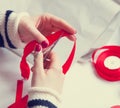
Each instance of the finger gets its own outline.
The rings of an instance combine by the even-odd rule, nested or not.
[[[53,52],[51,52],[49,56],[50,60],[50,64],[49,68],[61,68],[60,61],[60,60],[57,55]]]
[[[32,78],[31,82],[32,80],[31,85],[33,87],[40,86],[40,84],[41,80],[39,80],[43,77],[44,77],[45,74],[43,66],[43,59],[42,46],[41,48],[40,44],[37,44],[35,48],[34,59],[34,66],[32,67],[33,75],[32,74]]]
[[[30,34],[31,32],[32,37],[34,37],[34,39],[40,43],[41,43],[42,47],[42,48],[46,48],[49,44],[49,43],[46,37],[42,34],[40,32],[36,27],[32,27],[34,28],[30,29]]]
[[[37,76],[38,74],[38,76],[42,74],[44,74],[43,62],[43,58],[42,47],[41,48],[40,44],[37,44],[35,48],[34,59],[34,64],[32,68],[33,74],[33,75]]]
[[[77,39],[75,35],[71,35],[67,36],[68,39],[72,41],[76,41],[76,39]]]
[[[51,24],[66,31],[71,34],[75,34],[76,32],[76,30],[69,24],[64,20],[60,18],[59,18],[56,16],[50,15],[51,19],[50,17],[51,23]]]
[[[48,43],[49,45],[49,43],[46,37],[42,34],[41,33],[37,28],[37,25],[35,23],[37,19],[36,17],[31,19],[30,17],[22,17],[21,21],[20,22],[18,30],[20,37],[23,42],[27,43],[32,40],[36,40],[43,45],[43,47],[47,46]]]
[[[60,29],[62,29],[71,34],[68,38],[68,39],[72,40],[76,40],[76,38],[74,34],[76,34],[77,31],[69,24],[64,20],[59,18],[55,16],[51,16],[51,24],[56,27]]]

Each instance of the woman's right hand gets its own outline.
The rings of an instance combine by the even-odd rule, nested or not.
[[[62,71],[62,67],[60,66],[60,62],[56,54],[52,52],[50,54],[48,59],[47,57],[48,61],[44,61],[42,50],[42,48],[40,44],[37,44],[35,49],[34,60],[34,64],[32,68],[33,75],[32,76],[32,85],[30,86],[35,87],[43,87],[50,88],[57,91],[57,92],[61,94],[63,86],[64,81],[64,77],[65,77]]]

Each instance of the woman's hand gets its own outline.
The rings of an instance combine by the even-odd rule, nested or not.
[[[61,68],[59,60],[56,54],[52,52],[51,52],[49,56],[48,61],[44,61],[43,58],[42,47],[38,44],[37,44],[35,49],[34,60],[34,66],[32,68],[33,73],[32,80],[32,85],[30,86],[35,87],[43,87],[50,88],[57,91],[59,93],[63,92],[62,91],[64,79],[64,75],[62,71],[62,66]]]
[[[25,16],[21,18],[19,25],[18,30],[20,37],[23,42],[27,43],[33,40],[37,40],[41,44],[43,48],[47,47],[47,46],[49,43],[47,39],[46,40],[45,36],[49,35],[53,32],[55,32],[62,29],[63,30],[71,34],[68,38],[73,41],[74,40],[76,39],[74,34],[76,33],[76,30],[70,25],[65,21],[62,19],[50,14],[43,14],[43,15],[35,17]]]

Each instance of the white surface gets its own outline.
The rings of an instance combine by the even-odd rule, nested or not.
[[[69,71],[66,76],[66,78],[63,90],[63,102],[61,108],[110,108],[110,106],[118,104],[120,104],[120,95],[119,97],[120,89],[120,82],[108,82],[98,77],[92,65],[88,62],[87,62],[82,64],[76,63],[74,64]],[[19,66],[20,58],[9,51],[5,49],[0,49],[0,53],[2,57],[0,59],[0,74],[1,72],[0,79],[0,83],[1,87],[0,92],[0,97],[2,97],[2,99],[0,103],[0,108],[5,108],[13,102],[14,102],[15,96],[16,83],[17,79],[21,79],[20,74]],[[23,97],[27,92],[27,91],[30,85],[30,80],[25,82],[24,91]]]
[[[105,28],[109,25],[111,21],[119,11],[119,5],[118,5],[110,0],[63,0],[65,1],[58,0],[54,0],[50,1],[46,0],[22,0],[18,1],[12,0],[11,1],[5,0],[1,0],[0,5],[0,9],[2,10],[9,9],[13,9],[18,12],[23,11],[27,11],[34,15],[40,13],[49,12],[63,18],[76,28],[78,32],[77,37],[77,47],[76,58],[75,58],[77,61],[79,57],[87,52],[95,42],[99,40],[99,38],[106,29]],[[81,63],[81,64],[74,62],[70,70],[66,76],[65,85],[64,84],[63,95],[63,99],[62,108],[109,108],[113,105],[120,104],[120,82],[115,82],[113,83],[105,81],[98,77],[94,69],[90,63],[90,62]],[[15,96],[16,80],[22,78],[20,77],[20,73],[19,66],[20,58],[11,52],[6,49],[0,49],[0,74],[1,72],[0,79],[0,85],[2,86],[0,90],[0,96],[2,99],[0,102],[0,108],[5,108],[14,101]],[[107,37],[103,38],[100,42],[99,45],[102,42],[103,45],[109,42],[109,44],[115,44],[119,45],[120,41],[119,39],[120,34],[118,22],[115,22],[112,27],[108,27],[108,31],[104,33]],[[67,52],[71,49],[71,45],[68,41],[66,45],[66,39],[65,42],[62,42],[63,47],[59,46],[60,47],[56,49],[56,52],[60,54],[61,58],[62,59],[67,57]],[[25,94],[30,85],[30,82],[28,81],[25,86]],[[64,53],[63,49],[64,45],[66,49],[66,53]],[[117,0],[113,0],[118,2],[120,2]],[[61,54],[66,54],[64,55]]]
[[[0,86],[1,84],[0,91],[0,98],[1,96],[0,108],[7,108],[8,105],[12,104],[15,100],[16,90],[17,80],[22,79],[19,67],[20,57],[17,56],[11,52],[9,50],[0,48],[0,57],[1,55],[0,60]],[[26,92],[28,89],[30,85],[29,81],[27,81],[24,86],[24,88],[25,90],[23,95],[23,97],[25,93],[26,95]]]
[[[120,105],[120,95],[119,97],[120,89],[120,82],[115,82],[113,83],[105,81],[98,76],[92,67],[92,65],[88,63],[82,64],[80,64],[76,63],[71,69],[68,73],[66,77],[65,85],[64,86],[63,96],[63,101],[62,108],[110,108],[112,106],[117,104]]]

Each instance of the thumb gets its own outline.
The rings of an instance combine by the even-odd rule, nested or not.
[[[33,73],[32,78],[31,86],[34,87],[39,86],[39,84],[41,81],[40,82],[40,77],[43,77],[44,73],[43,62],[43,57],[42,48],[40,44],[37,44],[35,48],[34,59],[34,64],[31,70],[32,70]]]
[[[43,56],[42,49],[41,45],[37,43],[35,48],[34,57],[34,64],[31,70],[33,71],[33,75],[36,75],[34,76],[38,75],[38,76],[44,73],[43,60]]]
[[[31,40],[35,40],[39,42],[40,43],[44,42],[45,46],[44,44],[44,48],[46,46],[46,48],[49,43],[47,39],[37,28],[34,23],[35,21],[35,20],[28,17],[22,17],[18,28],[19,35],[22,41],[26,43],[30,42]],[[46,41],[46,44],[45,43]]]
[[[34,26],[33,28],[32,26],[32,29],[30,31],[32,37],[40,43],[41,43],[42,46],[42,42],[46,42],[46,46],[43,47],[47,47],[49,43],[46,37]]]

